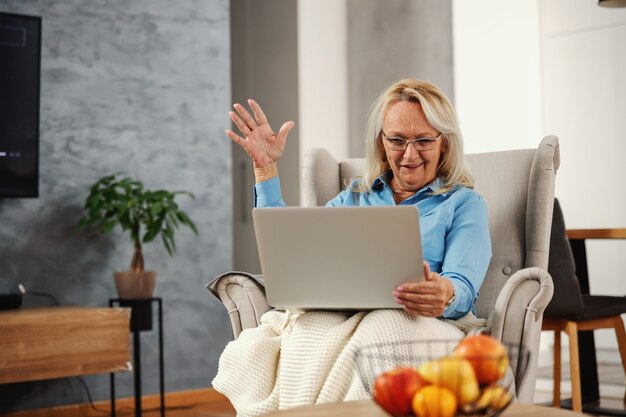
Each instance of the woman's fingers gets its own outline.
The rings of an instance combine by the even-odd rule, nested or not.
[[[237,127],[242,134],[246,137],[250,135],[251,131],[250,129],[245,122],[241,119],[238,114],[230,110],[229,115],[230,118]]]
[[[236,102],[233,106],[237,112],[239,116],[243,121],[249,130],[253,130],[257,127],[257,123],[256,122],[245,108],[241,104],[237,103]]]
[[[430,280],[432,279],[431,274],[431,272],[429,264],[427,261],[423,261],[424,272],[424,276],[426,280]]]
[[[234,142],[243,148],[246,149],[246,143],[245,139],[238,135],[233,131],[227,128],[226,132],[227,136]]]
[[[437,303],[442,301],[443,299],[439,294],[435,293],[410,293],[407,292],[399,294],[398,298],[408,301],[419,303]]]
[[[279,142],[285,142],[289,133],[295,125],[294,121],[290,121],[285,123],[281,126],[277,138]]]
[[[427,262],[424,262],[424,271],[426,280],[422,282],[408,282],[401,285],[392,293],[399,304],[403,305],[407,312],[429,317],[436,317],[440,316],[445,308],[445,284],[439,275],[431,271]]]
[[[256,101],[249,98],[248,103],[254,116],[243,106],[239,103],[233,104],[234,110],[229,112],[229,117],[240,132],[236,133],[232,130],[225,130],[231,140],[243,148],[249,155],[257,168],[262,168],[279,160],[283,154],[288,134],[294,126],[294,122],[290,121],[283,124],[279,132],[275,133],[271,128],[263,111]]]
[[[268,121],[263,111],[256,101],[250,99],[249,98],[248,103],[252,109],[255,116],[256,121],[258,125],[267,124],[268,124]]]
[[[409,301],[403,301],[399,303],[404,307],[405,311],[411,314],[418,314],[422,316],[429,317],[436,317],[441,315],[441,308],[436,304],[416,303]]]
[[[430,304],[407,302],[402,302],[401,305],[403,305],[405,311],[412,314],[419,314],[420,316],[431,317],[437,317],[442,314],[442,310],[440,306],[436,304]]]

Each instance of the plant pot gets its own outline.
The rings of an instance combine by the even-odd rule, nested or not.
[[[156,272],[152,271],[138,272],[127,271],[123,272],[114,272],[114,279],[119,299],[148,299],[153,297],[156,278]]]

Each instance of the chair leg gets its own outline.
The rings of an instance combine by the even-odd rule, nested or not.
[[[613,323],[617,338],[618,345],[620,353],[623,368],[626,376],[626,333],[623,321],[620,316],[615,316],[613,319]],[[624,402],[626,405],[626,392],[624,398]]]
[[[560,407],[560,397],[561,375],[561,330],[557,329],[554,333],[554,341],[553,364],[553,407]]]
[[[578,342],[578,327],[576,322],[568,321],[565,326],[565,330],[568,335],[569,341],[569,351],[570,375],[572,390],[572,410],[575,412],[582,413],[582,400],[581,389]]]

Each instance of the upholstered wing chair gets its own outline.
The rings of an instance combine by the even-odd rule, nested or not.
[[[506,151],[466,155],[466,160],[475,179],[476,189],[485,199],[488,207],[493,256],[476,305],[478,317],[490,318],[492,336],[505,342],[525,347],[530,353],[526,377],[517,389],[518,401],[532,403],[534,394],[538,354],[543,312],[552,297],[553,289],[551,277],[547,272],[549,247],[554,198],[555,175],[559,165],[559,142],[556,136],[546,136],[537,149]],[[206,287],[224,303],[230,317],[235,338],[244,329],[258,325],[261,315],[271,308],[266,301],[261,276],[255,276],[242,272],[228,272],[217,277]],[[303,206],[321,206],[336,195],[353,177],[361,174],[365,163],[364,159],[349,159],[338,162],[324,149],[312,149],[304,156],[302,176],[304,195]]]

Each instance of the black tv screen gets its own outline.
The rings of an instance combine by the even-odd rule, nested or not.
[[[0,12],[0,198],[15,197],[38,197],[39,179],[40,68],[41,52],[41,17],[19,15]]]

